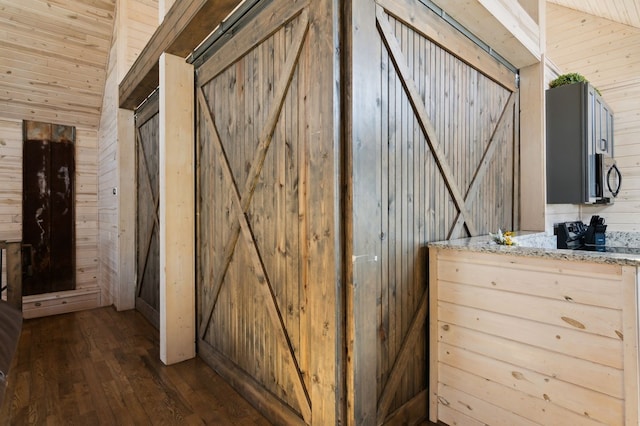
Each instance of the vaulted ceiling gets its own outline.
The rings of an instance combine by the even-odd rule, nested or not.
[[[640,2],[636,0],[548,0],[549,3],[552,3],[599,17],[608,19],[616,22],[635,27],[640,28]]]
[[[640,3],[636,0],[598,1],[554,0],[547,4],[547,56],[559,69],[560,73],[579,72],[601,90],[621,87],[627,85],[637,85],[640,81],[640,21],[639,17]],[[591,14],[585,11],[561,6],[560,3],[569,5],[577,2],[582,8],[610,17],[608,18]],[[619,6],[628,6],[626,10]]]
[[[15,119],[28,119],[93,128],[97,128],[100,115],[108,55],[111,43],[115,11],[115,0],[0,0],[0,117]]]
[[[11,119],[28,119],[95,128],[99,126],[107,63],[114,23],[116,0],[0,0],[0,117]],[[549,0],[550,3],[606,18],[635,28],[640,28],[640,6],[638,0]]]

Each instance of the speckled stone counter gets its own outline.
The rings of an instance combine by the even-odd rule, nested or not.
[[[480,252],[499,253],[516,256],[541,257],[574,261],[583,261],[612,264],[640,266],[640,255],[634,254],[558,249],[556,249],[556,236],[543,233],[516,233],[515,240],[516,246],[505,246],[494,243],[488,235],[484,236],[428,243],[429,247],[458,250],[464,250]],[[633,247],[640,248],[640,233],[616,232],[607,232],[607,246],[614,247]]]

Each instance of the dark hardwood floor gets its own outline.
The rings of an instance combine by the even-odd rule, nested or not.
[[[199,358],[168,367],[159,361],[158,334],[136,311],[118,312],[110,307],[94,310],[30,320],[25,320],[17,352],[14,359],[3,404],[0,410],[0,425],[156,425],[160,424],[211,425],[270,425],[264,418]]]
[[[17,351],[15,355],[3,404],[0,408],[0,425],[259,425],[270,425],[268,421],[199,358],[171,366],[164,366],[159,359],[158,332],[136,311],[117,312],[111,307],[98,309],[25,321]],[[434,423],[422,422],[427,426]]]

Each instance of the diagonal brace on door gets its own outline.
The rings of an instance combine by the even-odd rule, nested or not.
[[[471,236],[478,235],[470,212],[466,206],[464,198],[456,182],[455,177],[440,146],[433,126],[430,120],[425,106],[422,100],[418,89],[412,77],[400,45],[393,32],[388,19],[384,15],[383,9],[377,5],[376,10],[378,28],[384,43],[397,71],[420,126],[438,167],[456,207],[463,218],[468,231]]]
[[[507,100],[500,117],[492,133],[479,165],[475,173],[465,197],[465,204],[468,210],[471,208],[471,204],[479,189],[482,181],[487,171],[497,149],[498,143],[496,143],[496,135],[509,116],[508,112],[513,108],[515,101],[515,94],[512,92]],[[447,238],[450,239],[459,233],[464,223],[464,218],[458,213],[454,221],[454,225],[451,229]]]
[[[277,333],[280,344],[290,356],[289,368],[294,388],[304,419],[310,422],[311,416],[310,398],[306,390],[292,344],[288,336],[283,318],[277,304],[277,300],[246,215],[249,207],[280,115],[302,48],[308,29],[308,11],[303,10],[300,17],[301,21],[292,41],[293,50],[287,57],[282,75],[278,81],[275,89],[272,107],[260,137],[260,141],[243,189],[241,193],[235,180],[227,157],[202,88],[197,91],[198,103],[204,112],[204,116],[213,144],[219,164],[226,180],[230,187],[232,200],[236,213],[237,220],[233,220],[230,236],[225,246],[221,267],[217,269],[214,279],[212,297],[205,310],[200,327],[200,338],[202,339],[206,333],[240,234],[246,242],[260,284],[259,289],[266,293],[271,303],[266,304],[269,316],[274,325],[281,330]]]
[[[158,214],[159,204],[159,193],[154,196],[149,167],[148,169],[148,164],[142,143],[138,143],[139,155],[143,163],[143,167],[146,172],[145,174],[144,172],[146,185],[153,201],[154,208],[153,217],[154,220],[148,225],[147,233],[148,237],[145,245],[144,260],[138,279],[136,295],[139,297],[142,290],[142,285],[146,271],[146,267],[149,258],[154,228],[159,230],[159,218]],[[136,128],[137,132],[138,141],[142,141],[142,135],[140,128]]]

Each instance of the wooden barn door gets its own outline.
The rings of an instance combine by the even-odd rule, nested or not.
[[[197,287],[199,339],[198,352],[221,374],[238,387],[277,424],[335,424],[339,410],[340,381],[338,344],[340,326],[338,302],[339,274],[336,262],[339,237],[337,223],[339,199],[335,191],[338,181],[336,147],[339,140],[334,128],[334,86],[337,70],[334,64],[332,2],[276,0],[262,3],[248,25],[242,26],[214,47],[209,59],[197,69],[198,143],[197,149],[198,203],[197,237],[198,241]]]
[[[75,193],[74,189],[75,173],[75,127],[30,121],[24,121],[23,170],[23,224],[22,241],[30,255],[23,270],[23,295],[29,295],[71,290],[75,289]]]
[[[159,227],[159,98],[157,91],[136,112],[135,120],[136,124],[137,166],[136,192],[137,196],[136,223],[136,259],[137,263],[136,294],[135,306],[155,327],[159,329],[159,289],[160,281],[159,258],[160,254]]]
[[[428,361],[426,323],[428,315],[427,242],[517,229],[518,181],[518,97],[515,74],[433,13],[422,2],[409,0],[379,0],[375,3],[356,0],[352,15],[353,35],[352,67],[353,85],[351,100],[353,201],[352,248],[354,259],[348,306],[353,305],[350,329],[353,377],[349,384],[349,405],[356,423],[395,424],[414,421],[426,415],[428,386]]]

